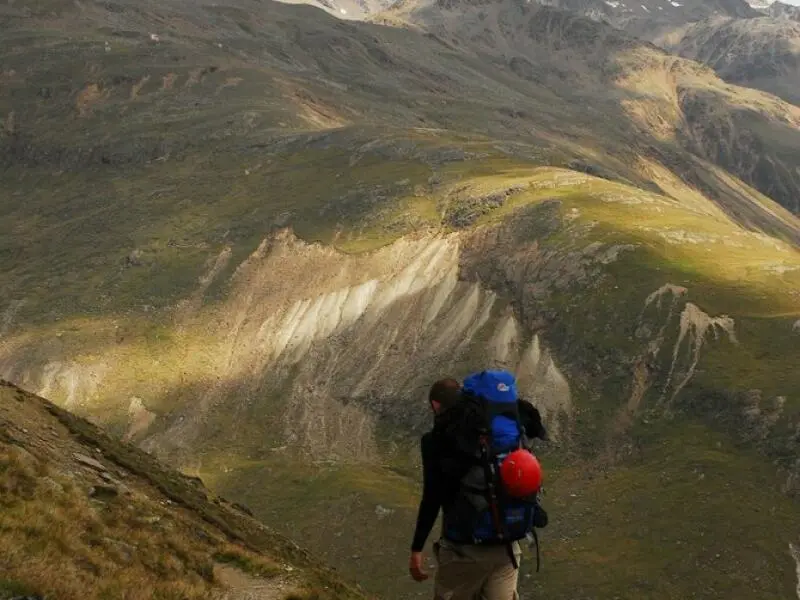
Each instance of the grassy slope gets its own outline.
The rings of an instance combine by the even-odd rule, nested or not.
[[[785,598],[795,584],[788,544],[795,540],[800,521],[795,501],[777,496],[764,497],[763,490],[776,488],[781,483],[759,458],[736,448],[729,438],[699,424],[679,418],[672,421],[637,426],[632,433],[637,450],[627,463],[610,468],[601,461],[577,468],[558,469],[549,477],[548,500],[554,519],[553,527],[545,534],[546,568],[533,587],[554,598],[634,598],[642,596],[664,598]]]
[[[515,218],[515,211],[557,196],[563,214],[580,213],[574,224],[597,223],[578,245],[595,241],[639,243],[639,249],[607,267],[610,277],[593,290],[570,290],[548,301],[564,316],[556,330],[545,333],[564,363],[587,367],[591,364],[608,365],[610,370],[584,387],[576,381],[580,415],[576,427],[580,451],[572,463],[554,449],[543,454],[551,469],[548,486],[555,524],[544,536],[548,565],[545,574],[525,579],[525,587],[558,598],[574,597],[577,588],[587,597],[637,597],[646,592],[661,597],[711,597],[774,598],[792,587],[788,548],[798,524],[794,502],[779,495],[783,477],[756,454],[727,438],[730,423],[710,413],[717,409],[734,416],[740,407],[732,401],[720,408],[703,403],[703,391],[761,388],[766,398],[785,394],[787,411],[780,422],[789,427],[800,404],[800,376],[793,367],[799,355],[791,325],[800,315],[800,305],[793,295],[799,272],[773,273],[760,267],[772,264],[800,266],[800,257],[794,248],[743,231],[725,217],[688,211],[673,201],[596,179],[555,190],[544,185],[574,173],[519,168],[460,181],[478,196],[526,180],[533,184],[505,207],[483,217],[483,223]],[[242,498],[266,521],[296,532],[311,544],[326,544],[328,558],[356,577],[364,577],[364,564],[370,565],[365,585],[402,596],[418,591],[401,572],[413,518],[415,474],[404,482],[391,473],[367,467],[359,477],[343,467],[318,467],[310,470],[278,459],[242,462],[233,457],[223,461],[229,472],[208,461],[201,472],[227,494]],[[733,315],[740,346],[712,342],[703,349],[696,378],[670,410],[681,417],[660,425],[637,425],[631,433],[636,451],[612,465],[613,452],[596,462],[587,458],[605,449],[607,438],[630,394],[631,371],[614,361],[630,361],[642,344],[633,337],[646,297],[666,282],[689,287],[689,299],[711,315]],[[668,370],[677,333],[677,321],[673,321],[659,359]],[[669,244],[662,236],[673,231],[707,238],[700,243]],[[742,508],[742,497],[756,503],[742,533],[736,527]],[[566,244],[570,235],[560,231],[541,241],[545,248]],[[280,493],[256,483],[267,477],[280,479]],[[657,406],[658,386],[641,409],[647,414]],[[341,535],[325,543],[323,531],[330,522]],[[377,505],[398,511],[389,517],[376,518]],[[733,572],[758,583],[742,588]],[[723,266],[714,258],[724,246],[727,259]],[[740,544],[739,535],[746,535],[758,550]],[[779,429],[772,438],[778,446],[786,439]],[[400,461],[401,471],[414,473],[412,465]],[[686,518],[676,526],[676,514]]]
[[[542,571],[536,574],[534,554],[528,554],[523,564],[521,590],[553,598],[639,598],[645,595],[662,598],[784,598],[795,584],[788,544],[794,541],[800,524],[796,502],[773,492],[782,482],[760,457],[738,447],[727,437],[690,419],[678,418],[669,422],[638,426],[632,433],[636,451],[623,462],[613,465],[603,460],[568,462],[556,452],[541,453],[548,470],[545,501],[552,519],[550,527],[541,533]],[[413,525],[417,490],[408,482],[391,483],[397,478],[366,467],[356,475],[335,467],[306,470],[297,465],[286,464],[269,467],[252,465],[217,478],[211,484],[233,497],[244,498],[258,516],[322,550],[326,559],[385,598],[425,597],[429,588],[409,582],[404,568]]]
[[[640,244],[640,249],[609,266],[610,277],[589,298],[562,294],[552,304],[568,314],[560,331],[546,335],[557,348],[560,341],[577,354],[581,345],[597,348],[596,363],[619,369],[617,358],[634,355],[637,314],[645,314],[643,298],[666,282],[688,287],[688,298],[709,314],[733,316],[740,345],[714,341],[703,349],[695,378],[669,410],[680,416],[673,421],[639,421],[631,432],[635,452],[610,469],[605,463],[613,453],[582,469],[560,468],[553,474],[554,506],[564,510],[565,539],[557,543],[554,569],[563,569],[562,579],[552,590],[550,578],[540,586],[545,595],[612,597],[783,597],[794,585],[787,547],[797,534],[796,503],[788,499],[755,500],[766,489],[780,490],[786,480],[740,443],[749,428],[733,414],[742,409],[730,396],[713,405],[708,398],[709,390],[733,392],[761,388],[764,398],[785,395],[785,410],[772,433],[781,440],[768,450],[788,467],[792,460],[785,455],[800,403],[800,373],[792,367],[800,357],[800,347],[791,325],[800,315],[800,301],[796,293],[800,280],[798,250],[768,238],[746,234],[724,218],[693,213],[677,205],[635,203],[647,196],[604,184],[608,204],[581,193],[562,198],[565,212],[578,208],[583,218],[596,220],[601,224],[589,238]],[[630,392],[630,371],[618,377],[608,374],[590,383],[604,386],[597,405],[583,406],[584,443],[590,453],[600,449]],[[676,320],[657,358],[664,370],[670,363],[677,330]],[[657,407],[660,385],[645,397],[644,414]],[[670,244],[663,237],[679,231],[697,240]],[[575,582],[573,566],[578,559],[587,582]],[[790,267],[785,273],[769,271],[768,264]],[[586,481],[593,468],[604,475]],[[611,361],[602,359],[602,352],[611,352]],[[568,490],[578,498],[565,497]],[[595,419],[601,426],[588,426]]]
[[[330,571],[319,567],[304,550],[265,528],[191,480],[165,468],[143,452],[115,441],[92,425],[16,387],[0,381],[0,502],[4,508],[0,517],[1,572],[0,597],[13,593],[55,594],[61,598],[216,598],[222,589],[218,566],[230,563],[247,574],[282,585],[303,597],[339,599],[362,597]],[[96,472],[71,461],[74,451],[108,463],[120,496],[93,501],[88,495],[92,485],[105,485]],[[297,571],[287,586],[286,565]]]
[[[387,243],[405,233],[440,223],[436,203],[440,195],[427,181],[438,170],[418,158],[385,160],[377,153],[368,153],[353,167],[350,162],[358,146],[373,139],[354,135],[350,142],[346,134],[329,149],[300,148],[294,151],[254,156],[194,155],[184,160],[119,171],[112,168],[54,175],[46,170],[9,170],[2,175],[9,185],[0,195],[4,265],[4,304],[26,299],[18,314],[21,321],[38,321],[84,313],[120,314],[147,304],[161,308],[193,289],[206,264],[227,245],[233,246],[232,266],[247,257],[275,224],[290,225],[304,239],[329,243],[344,251],[364,251]],[[410,143],[434,155],[440,146],[447,150],[448,144],[429,135],[399,135],[397,144]],[[498,155],[496,161],[469,162],[468,170],[487,171],[501,168],[507,160]],[[126,266],[125,259],[137,250],[138,267]],[[444,183],[462,175],[463,167],[449,176],[445,164]],[[101,208],[90,210],[100,196],[107,200]],[[489,144],[476,144],[475,152],[490,149]]]
[[[586,239],[643,244],[641,249],[607,268],[614,276],[590,291],[574,289],[548,300],[561,318],[546,336],[575,374],[598,364],[616,375],[583,382],[576,376],[578,446],[588,455],[604,447],[608,431],[629,394],[629,357],[639,349],[631,338],[645,297],[667,281],[688,286],[692,300],[712,315],[726,312],[735,317],[742,346],[716,345],[703,354],[695,386],[686,390],[700,405],[696,415],[709,416],[705,392],[760,386],[766,396],[788,394],[788,424],[797,405],[797,345],[790,326],[797,313],[797,271],[773,276],[759,268],[764,262],[797,265],[796,250],[770,247],[745,234],[705,203],[709,217],[668,205],[606,203],[600,193],[639,199],[646,195],[595,180],[579,185],[550,186],[561,174],[534,167],[566,163],[572,154],[539,145],[516,150],[530,159],[504,157],[491,142],[472,142],[441,131],[398,135],[426,148],[421,159],[391,148],[371,152],[351,167],[357,147],[386,133],[345,133],[334,143],[322,136],[293,144],[279,139],[286,131],[310,126],[269,77],[275,73],[247,70],[234,60],[176,98],[161,92],[162,78],[175,71],[179,88],[189,80],[192,69],[221,63],[220,56],[203,53],[189,66],[173,60],[174,46],[164,55],[140,49],[139,44],[112,38],[111,59],[102,59],[104,34],[85,47],[57,46],[59,52],[88,56],[107,82],[123,74],[130,79],[111,87],[111,97],[91,104],[90,119],[68,118],[35,98],[42,151],[59,152],[65,131],[87,152],[98,144],[111,164],[94,161],[79,173],[57,169],[41,156],[39,167],[12,167],[3,173],[0,200],[1,309],[25,299],[15,318],[41,327],[26,327],[22,353],[47,354],[49,343],[61,343],[66,355],[87,363],[105,355],[123,359],[129,366],[103,393],[121,402],[152,385],[153,407],[164,412],[172,406],[161,390],[201,379],[205,366],[191,349],[203,346],[203,330],[178,332],[168,326],[173,304],[194,289],[207,264],[229,243],[233,254],[224,276],[251,252],[274,223],[289,224],[305,239],[323,241],[347,252],[364,251],[426,227],[445,228],[450,216],[482,195],[529,179],[541,183],[478,220],[488,224],[549,198],[560,198],[564,215],[577,208],[581,220],[599,223]],[[715,562],[690,563],[709,548],[697,532],[707,523],[734,551],[742,573],[764,578],[763,596],[752,590],[743,597],[774,597],[791,586],[785,535],[797,530],[790,504],[776,492],[781,483],[741,448],[720,456],[716,432],[688,422],[686,428],[634,430],[642,453],[614,467],[606,481],[588,478],[597,465],[581,462],[558,465],[559,453],[547,453],[555,526],[545,534],[546,570],[534,580],[554,597],[587,597],[696,596],[711,585],[722,590],[727,567]],[[297,465],[251,457],[246,443],[229,457],[211,457],[206,467],[215,489],[244,498],[261,517],[316,546],[323,544],[322,527],[333,522],[345,533],[325,553],[372,588],[404,596],[421,589],[407,583],[404,554],[410,533],[414,482],[374,467],[361,474],[339,466],[307,471]],[[742,481],[741,495],[758,506],[751,538],[773,562],[765,570],[747,560],[734,528],[722,527],[739,519],[741,505],[713,500],[730,496],[729,482]],[[254,134],[223,107],[238,97],[263,97],[270,134]],[[484,126],[472,108],[454,102],[429,113],[445,124]],[[667,457],[678,481],[701,460],[709,472],[703,480],[664,489],[657,469]],[[570,129],[572,113],[557,106],[529,106],[551,133]],[[578,156],[590,152],[630,180],[636,173],[605,148],[585,147],[583,139],[570,148]],[[742,249],[717,240],[670,245],[662,236],[666,228],[741,241]],[[625,502],[624,509],[610,511],[611,528],[577,501],[589,493],[603,509]],[[10,79],[18,94],[34,92],[52,80],[45,68],[35,80]],[[473,160],[435,158],[437,146],[474,150],[485,154]],[[523,95],[495,87],[499,99],[486,112],[521,103]],[[680,530],[669,508],[699,500]],[[152,114],[172,115],[158,136],[144,126]],[[149,74],[139,93],[153,103],[130,103],[130,91]],[[569,242],[568,234],[556,234],[543,243],[555,249]],[[666,540],[688,545],[656,559]],[[123,134],[111,137],[106,125],[119,122],[127,114]],[[211,288],[205,298],[211,303],[225,296],[223,285]],[[377,519],[376,504],[398,509],[391,517]],[[217,141],[183,151],[182,142],[194,139]],[[211,99],[202,109],[184,111],[187,101]],[[125,257],[140,249],[139,266],[125,266]],[[688,575],[667,581],[652,575],[663,571]],[[222,88],[228,78],[244,76],[237,88]],[[657,536],[640,538],[644,525],[654,525]],[[21,73],[32,57],[15,53]],[[433,94],[418,97],[434,106],[442,97]],[[469,186],[467,193],[449,194],[457,184]],[[247,438],[267,435],[255,424]],[[215,145],[219,139],[237,139],[235,146]],[[75,77],[89,79],[82,62]],[[477,96],[462,86],[458,98]],[[234,467],[233,473],[221,474],[220,464]],[[524,129],[511,118],[503,127]],[[720,412],[731,415],[738,407],[723,406]],[[668,360],[669,339],[659,359]],[[318,127],[336,126],[335,118]],[[114,325],[123,329],[120,343]]]
[[[667,281],[688,287],[690,299],[712,315],[727,313],[735,317],[742,346],[716,345],[704,352],[695,386],[714,390],[761,386],[766,395],[787,394],[789,409],[797,408],[796,346],[791,336],[791,322],[800,315],[792,290],[797,289],[797,270],[776,275],[759,267],[765,264],[798,265],[797,250],[747,233],[717,213],[691,212],[674,201],[600,180],[499,158],[494,162],[457,162],[439,170],[445,183],[434,192],[399,200],[417,208],[428,224],[437,227],[452,212],[493,191],[528,182],[528,189],[512,196],[505,206],[478,219],[484,224],[515,218],[515,211],[558,197],[563,215],[578,210],[576,223],[597,223],[582,243],[598,240],[641,244],[639,250],[606,267],[613,276],[587,295],[579,290],[551,297],[550,304],[562,313],[561,325],[545,335],[554,347],[563,349],[563,362],[581,364],[588,346],[609,354],[609,360],[634,352],[632,315],[641,313],[646,296]],[[741,565],[738,572],[761,578],[761,593],[751,589],[740,597],[772,598],[790,586],[785,549],[793,527],[791,504],[777,493],[781,482],[745,450],[720,454],[714,445],[720,434],[691,422],[665,430],[642,429],[634,436],[642,446],[641,455],[608,469],[608,480],[588,477],[597,465],[580,461],[559,465],[559,452],[545,454],[551,469],[548,487],[555,525],[543,535],[546,570],[525,580],[524,586],[557,598],[574,597],[576,584],[589,597],[638,597],[643,593],[669,597],[690,597],[698,589],[724,589],[728,564]],[[320,550],[322,556],[388,599],[425,591],[407,580],[403,566],[413,518],[416,480],[371,467],[363,472],[342,467],[306,468],[274,459],[252,458],[246,443],[238,442],[228,457],[205,456],[200,474],[221,494],[242,500],[266,522]],[[131,340],[115,348],[110,325],[105,325],[108,349],[93,348],[85,361],[105,352],[124,353],[162,382],[174,378],[176,364],[188,378],[202,373],[202,364],[188,359],[186,347],[199,332],[176,333],[167,328],[161,334],[145,336],[140,321],[133,315],[120,321],[131,330]],[[607,433],[629,393],[630,372],[592,382],[602,384],[601,402],[576,384],[581,413],[577,425],[579,445],[588,455],[605,444]],[[757,502],[756,525],[747,535],[760,548],[759,557],[775,557],[766,568],[748,561],[747,548],[737,544],[736,528],[722,525],[737,520],[742,504],[718,499],[742,496]],[[356,222],[341,249],[360,250],[388,242],[404,233],[368,216]],[[675,481],[701,462],[707,470],[705,479],[671,487],[669,503],[665,503],[658,469],[668,456]],[[91,344],[100,320],[88,319],[70,333],[63,322],[59,328],[79,352]],[[672,230],[705,237],[702,243],[669,244],[663,237]],[[684,526],[676,528],[672,511],[696,503]],[[541,243],[555,249],[569,240],[567,232],[556,232]],[[332,231],[319,228],[299,231],[312,239],[332,240]],[[126,399],[138,378],[129,378],[112,395]],[[596,521],[597,506],[608,508],[613,527]],[[406,172],[390,170],[374,184],[395,182]],[[322,534],[330,523],[342,534],[331,541]],[[584,508],[571,494],[594,499],[594,508]],[[31,335],[33,343],[51,329],[47,326]],[[161,357],[156,371],[148,358],[155,352]],[[744,471],[745,487],[730,489]],[[396,511],[388,516],[379,515],[378,505]],[[654,527],[650,537],[640,537],[644,526]],[[400,460],[402,470],[413,473],[413,465]],[[668,358],[672,348],[668,341],[660,359]],[[722,266],[715,257],[721,249],[727,258]],[[671,574],[669,579],[652,575],[663,571]],[[583,573],[583,581],[575,583],[575,572]],[[459,195],[447,192],[467,186]],[[609,330],[607,323],[625,323]],[[702,532],[704,522],[715,529]],[[716,553],[731,560],[723,564]]]

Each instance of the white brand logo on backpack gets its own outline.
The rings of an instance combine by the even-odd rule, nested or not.
[[[497,388],[498,390],[502,392],[506,392],[510,390],[509,386],[504,383],[500,382],[502,383],[498,383]]]

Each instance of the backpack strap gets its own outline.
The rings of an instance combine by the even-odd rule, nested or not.
[[[492,419],[498,415],[507,416],[516,421],[519,430],[519,419],[515,412],[497,404],[489,402],[485,397],[481,397],[485,413],[485,435],[481,436],[482,454],[483,454],[487,484],[488,498],[495,523],[495,528],[502,540],[509,538],[505,522],[500,513],[505,494],[502,485],[498,486],[499,479],[496,475],[499,469],[495,454],[490,450],[492,435]],[[512,542],[508,541],[504,544],[515,571],[520,567],[515,554]]]
[[[482,460],[487,484],[487,499],[489,504],[496,530],[500,536],[501,540],[506,540],[508,536],[505,523],[500,514],[500,497],[501,493],[496,485],[496,479],[494,475],[498,469],[490,450],[491,429],[487,435],[481,435],[480,439]],[[507,541],[505,545],[513,566],[515,570],[519,568],[519,564],[515,555],[512,542]]]

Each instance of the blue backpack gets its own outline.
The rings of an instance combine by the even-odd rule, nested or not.
[[[521,448],[530,449],[531,445],[520,422],[516,381],[514,375],[505,370],[487,370],[472,374],[464,380],[461,403],[447,410],[433,432],[439,431],[442,455],[450,457],[445,469],[458,480],[457,491],[453,503],[445,507],[443,521],[443,535],[455,543],[472,544],[506,544],[513,563],[517,568],[516,559],[510,547],[513,542],[533,537],[537,546],[537,571],[539,562],[537,529],[547,525],[547,517],[539,502],[538,493],[526,498],[512,498],[504,492],[499,475],[499,465],[509,452]]]

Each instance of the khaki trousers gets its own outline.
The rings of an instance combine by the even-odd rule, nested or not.
[[[519,600],[517,588],[519,570],[514,568],[506,546],[480,546],[456,544],[447,540],[441,539],[434,544],[434,552],[437,563],[434,587],[434,600]],[[519,544],[515,542],[513,549],[519,565],[521,559],[521,550]]]

